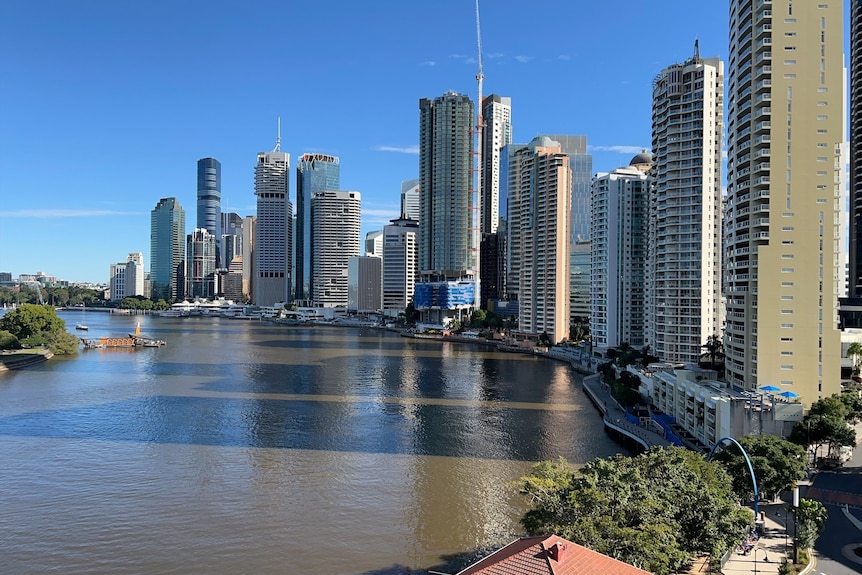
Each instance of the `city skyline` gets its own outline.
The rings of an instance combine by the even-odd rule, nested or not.
[[[270,148],[281,116],[283,149],[297,158],[305,152],[330,154],[342,158],[342,187],[363,194],[362,235],[398,217],[400,182],[418,177],[417,101],[452,90],[476,100],[474,3],[449,0],[430,12],[399,3],[384,3],[373,16],[356,7],[339,5],[332,12],[332,32],[340,41],[315,52],[311,62],[293,55],[305,53],[315,31],[294,30],[285,38],[276,22],[261,22],[254,11],[216,2],[205,16],[216,40],[203,53],[191,24],[199,15],[195,8],[164,4],[130,7],[96,3],[74,9],[58,3],[52,11],[17,5],[6,11],[1,44],[17,56],[2,65],[16,88],[1,95],[0,186],[5,201],[0,210],[0,246],[18,246],[25,237],[27,250],[0,250],[0,269],[16,275],[41,271],[69,281],[106,281],[108,266],[130,252],[147,250],[149,212],[160,197],[176,197],[183,206],[196,205],[196,160],[212,156],[222,163],[222,211],[254,215],[253,172],[257,152]],[[588,135],[595,172],[621,167],[638,149],[649,148],[651,81],[668,62],[684,60],[698,37],[703,55],[725,58],[727,50],[727,6],[705,6],[693,14],[684,1],[659,14],[649,6],[630,1],[624,9],[554,3],[552,20],[543,12],[524,14],[513,1],[481,4],[486,93],[512,98],[513,141],[526,142],[537,134],[575,133]],[[678,34],[646,47],[638,34],[616,35],[621,20],[634,28],[647,29],[665,19]],[[313,97],[294,86],[327,78],[348,90],[316,90]],[[64,151],[47,163],[34,153],[47,140]],[[273,75],[271,69],[277,54],[284,54],[284,73]],[[132,179],[127,171],[131,162],[144,168]],[[199,76],[206,74],[212,85],[202,88]],[[447,43],[439,38],[440,27],[447,29]]]

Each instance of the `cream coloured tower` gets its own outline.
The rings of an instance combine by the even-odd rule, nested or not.
[[[708,337],[721,335],[721,216],[722,203],[721,154],[723,132],[723,63],[717,58],[701,58],[695,43],[695,55],[688,60],[662,70],[653,83],[652,142],[654,184],[649,196],[648,239],[648,256],[644,286],[645,296],[646,343],[650,346],[650,352],[662,361],[674,363],[697,363]]]
[[[724,227],[726,327],[725,338],[727,380],[735,389],[754,390],[770,385],[797,394],[805,406],[840,389],[840,340],[837,325],[837,300],[842,283],[841,235],[844,173],[842,162],[844,129],[843,2],[824,0],[730,0],[730,38],[727,84],[727,193]]]

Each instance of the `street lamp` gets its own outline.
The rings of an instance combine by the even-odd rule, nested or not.
[[[794,482],[792,496],[792,503],[794,510],[794,518],[793,563],[798,565],[798,524],[799,502],[799,486]]]
[[[754,558],[754,573],[756,574],[758,573],[757,564],[757,551],[759,550],[756,546],[753,550]]]

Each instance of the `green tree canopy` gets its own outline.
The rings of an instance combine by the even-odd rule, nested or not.
[[[822,447],[827,447],[827,454],[834,454],[840,446],[856,446],[856,435],[855,430],[849,426],[845,419],[834,415],[809,414],[802,421],[795,424],[789,436],[789,440],[793,443],[815,449],[815,456]]]
[[[849,408],[836,394],[831,396],[825,397],[818,400],[813,403],[809,411],[809,416],[815,416],[836,417],[840,419],[846,420],[849,413]]]
[[[57,316],[54,307],[35,304],[24,304],[6,313],[0,320],[0,330],[4,330],[9,332],[20,340],[22,340],[43,334],[49,334],[65,330],[65,322]]]
[[[563,460],[539,463],[533,467],[532,473],[517,482],[518,490],[530,499],[531,508],[520,520],[528,533],[533,535],[553,533],[659,575],[676,572],[684,568],[693,557],[708,553],[717,558],[737,542],[752,521],[752,511],[739,507],[730,479],[722,466],[686,449],[675,448],[653,449],[636,457],[615,456],[609,459],[597,459],[578,471]]]
[[[784,489],[788,488],[796,481],[807,476],[807,462],[806,451],[803,447],[774,435],[750,435],[738,439],[751,460],[757,479],[759,491],[764,494],[775,495]],[[749,469],[742,454],[736,446],[728,445],[715,454],[714,460],[722,463],[732,480],[732,488],[740,500],[750,501],[754,495]]]
[[[848,411],[846,418],[849,422],[854,424],[861,420],[862,420],[862,396],[860,396],[860,392],[856,390],[845,390],[840,393],[839,398],[842,402],[847,407]]]
[[[799,507],[795,511],[798,515],[798,540],[800,548],[808,549],[812,548],[822,532],[825,523],[828,516],[828,512],[824,505],[818,501],[809,499],[801,499]]]
[[[8,331],[0,330],[0,350],[7,350],[20,349],[21,345],[17,337]]]

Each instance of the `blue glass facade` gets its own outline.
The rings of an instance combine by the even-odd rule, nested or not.
[[[197,161],[197,223],[196,228],[205,229],[216,238],[221,238],[222,234],[221,227],[221,209],[220,205],[221,193],[221,166],[219,161],[213,158],[204,158]],[[224,267],[220,261],[219,254],[217,249],[216,261],[217,267]]]
[[[153,299],[178,300],[184,298],[185,266],[185,212],[175,197],[161,198],[151,213],[151,241],[150,264],[151,295]]]
[[[312,229],[311,198],[313,193],[323,191],[334,191],[340,189],[340,165],[339,158],[322,154],[307,153],[298,158],[296,170],[296,198],[297,212],[296,216],[295,267],[295,300],[310,300],[314,297],[311,292],[312,264]]]

